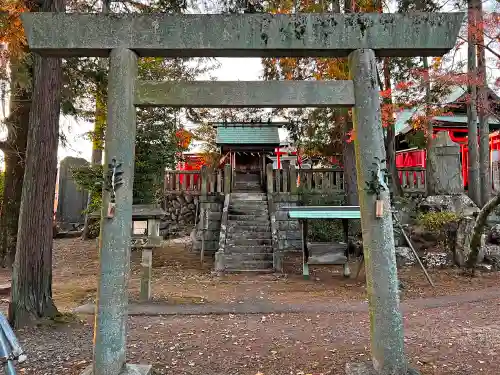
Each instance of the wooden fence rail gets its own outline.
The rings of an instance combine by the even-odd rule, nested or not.
[[[279,193],[292,193],[297,191],[299,187],[304,190],[311,191],[318,193],[343,193],[344,189],[344,174],[343,170],[339,168],[323,169],[302,169],[296,170],[293,168],[288,169],[274,170],[268,167],[267,172],[267,188],[268,192]],[[426,188],[425,183],[425,168],[417,167],[409,168],[398,168],[398,175],[404,192],[411,193],[424,193]]]
[[[266,171],[267,187],[267,191],[275,193],[295,193],[300,188],[306,190],[310,190],[320,193],[342,193],[344,190],[344,174],[343,170],[339,168],[311,169],[293,169],[295,168],[276,170],[268,167]],[[166,193],[179,193],[184,192],[189,194],[200,195],[202,191],[203,172],[205,173],[207,182],[206,186],[207,194],[224,194],[226,190],[230,188],[231,184],[224,187],[224,179],[225,173],[222,169],[214,171],[205,169],[205,172],[199,171],[175,171],[169,170],[165,172],[165,180],[164,189]],[[425,168],[417,167],[408,167],[404,168],[398,168],[398,175],[404,192],[411,193],[424,193],[426,188],[425,183]]]
[[[165,193],[175,193],[179,194],[182,192],[195,195],[201,195],[203,188],[203,180],[206,179],[206,194],[225,194],[224,185],[224,177],[225,173],[223,169],[213,171],[206,169],[196,171],[187,171],[169,170],[165,171],[164,184],[164,189]]]
[[[398,176],[400,180],[403,191],[410,193],[414,193],[425,192],[426,188],[425,181],[425,168],[421,167],[406,167],[402,168],[398,168]]]

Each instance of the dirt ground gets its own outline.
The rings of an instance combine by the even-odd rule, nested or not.
[[[345,362],[369,360],[369,316],[363,312],[344,312],[333,314],[268,314],[238,315],[129,317],[128,354],[130,362],[154,364],[155,374],[218,375],[224,373],[254,375],[260,372],[265,375],[343,374]],[[199,257],[189,252],[182,242],[170,245],[154,253],[153,296],[155,300],[176,304],[238,303],[242,301],[267,300],[308,304],[326,302],[362,301],[366,299],[364,282],[343,278],[341,268],[311,268],[312,280],[304,281],[300,274],[300,259],[289,258],[286,276],[267,275],[255,276],[230,275],[220,278],[211,275],[209,261],[201,271]],[[461,303],[448,307],[416,307],[405,313],[405,340],[408,353],[413,365],[425,375],[446,375],[498,374],[497,356],[500,351],[500,326],[498,322],[499,297],[473,303]],[[48,324],[20,331],[19,335],[28,354],[28,361],[19,367],[22,374],[79,374],[92,360],[93,317],[83,316],[75,320]],[[95,298],[98,262],[95,240],[84,242],[79,239],[56,240],[54,255],[54,298],[60,311],[68,311]],[[456,296],[475,290],[479,296],[485,288],[500,286],[500,274],[486,273],[472,279],[460,276],[456,270],[432,270],[430,274],[437,286],[431,289],[418,267],[399,271],[405,287],[402,300],[417,299],[424,297]],[[133,253],[130,286],[131,299],[138,298],[140,254]],[[11,277],[4,271],[0,276],[0,282],[6,282]]]

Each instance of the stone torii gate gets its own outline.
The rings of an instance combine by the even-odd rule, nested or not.
[[[22,18],[30,50],[45,56],[93,56],[110,58],[107,124],[105,147],[107,190],[103,190],[103,208],[100,243],[100,272],[96,318],[93,365],[84,374],[104,375],[149,374],[151,366],[126,365],[127,284],[129,271],[135,129],[136,121],[135,106],[216,107],[313,107],[354,106],[353,113],[357,172],[371,324],[371,348],[374,372],[385,375],[406,375],[408,369],[404,353],[402,321],[399,303],[389,192],[384,189],[376,193],[366,190],[366,182],[372,181],[385,157],[381,119],[379,89],[376,71],[376,57],[407,56],[441,56],[453,47],[464,15],[460,13],[356,14],[306,14],[284,15],[256,14],[234,15],[185,15],[151,14],[146,15],[37,13],[25,13]],[[137,82],[137,58],[146,56],[189,57],[348,57],[351,81],[301,82]],[[375,200],[383,200],[384,212],[380,218],[375,215]]]

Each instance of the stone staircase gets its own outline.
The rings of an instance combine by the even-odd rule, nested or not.
[[[273,272],[273,255],[271,239],[271,229],[268,208],[267,196],[262,190],[260,182],[260,174],[247,173],[247,174],[235,174],[235,183],[228,211],[228,218],[225,251],[224,257],[225,271],[230,272]]]
[[[260,171],[254,172],[244,172],[236,171],[234,177],[234,182],[233,191],[238,192],[263,192],[260,179]]]

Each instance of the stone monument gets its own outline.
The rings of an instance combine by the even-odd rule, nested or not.
[[[460,150],[460,146],[451,140],[447,132],[439,132],[435,140],[432,145],[434,149],[435,167],[434,167],[436,186],[435,194],[442,195],[449,195],[464,194],[464,189],[462,175],[462,171]]]

